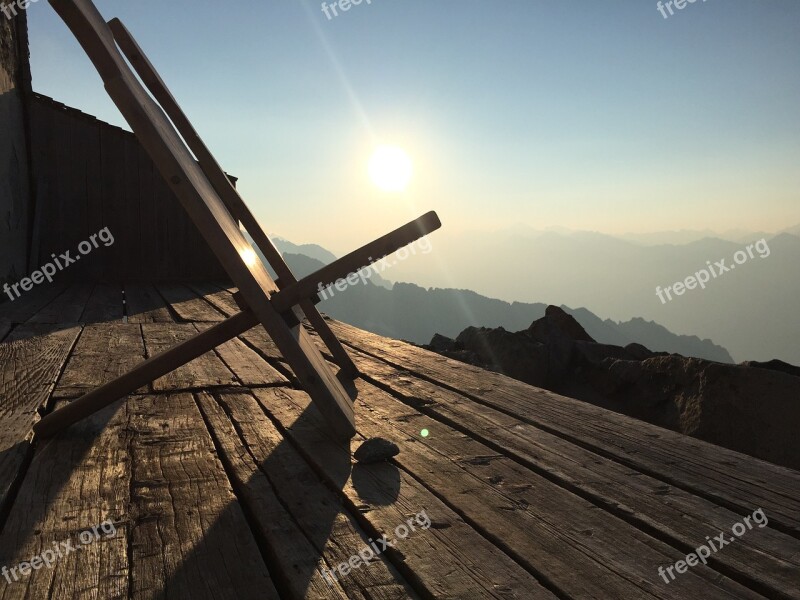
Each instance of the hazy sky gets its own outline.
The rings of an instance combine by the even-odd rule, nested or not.
[[[317,3],[298,0],[191,0],[118,2],[101,0],[96,3],[107,20],[118,15],[137,38],[225,168],[240,178],[240,190],[267,230],[299,242],[315,241],[341,253],[430,209],[437,209],[448,230],[559,226],[615,233],[679,229],[780,229],[800,223],[800,3],[796,0],[711,0],[690,4],[665,20],[650,0],[538,1],[367,0],[329,21]],[[29,9],[34,89],[117,125],[123,123],[87,58],[48,4],[41,0]],[[400,195],[381,192],[369,181],[365,165],[377,143],[399,144],[413,158],[415,173],[411,186]]]

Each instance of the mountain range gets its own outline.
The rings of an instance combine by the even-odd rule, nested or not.
[[[544,316],[547,304],[539,302],[532,303],[510,302],[485,296],[467,289],[425,288],[412,283],[388,283],[375,274],[364,285],[361,281],[340,293],[334,287],[325,292],[327,297],[319,306],[320,310],[338,319],[374,333],[422,344],[428,343],[436,332],[453,338],[468,326],[502,327],[510,331],[526,329],[534,321]],[[565,311],[573,315],[593,338],[603,343],[623,346],[637,342],[655,351],[661,351],[731,363],[733,359],[726,349],[709,340],[690,335],[676,335],[657,323],[639,317],[619,322],[602,318],[585,308],[573,309],[562,305]],[[295,274],[300,277],[310,274],[335,259],[335,255],[316,245],[299,246],[275,237],[274,242]]]
[[[381,275],[396,280],[409,281],[426,288],[468,289],[486,297],[512,302],[537,303],[582,307],[606,319],[625,322],[635,317],[660,324],[672,332],[711,340],[727,349],[736,362],[747,360],[767,361],[773,358],[800,365],[800,329],[796,301],[800,294],[800,227],[794,227],[776,235],[755,237],[758,232],[740,232],[749,242],[708,237],[683,243],[674,238],[674,243],[649,245],[594,232],[542,231],[519,229],[494,232],[454,232],[443,229],[431,237],[433,251],[427,256],[404,261]],[[724,259],[726,268],[734,264],[734,255],[762,239],[770,252],[763,257],[756,252],[744,262],[710,280],[704,289],[696,288],[662,302],[656,293]]]

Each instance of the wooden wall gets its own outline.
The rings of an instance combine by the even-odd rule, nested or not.
[[[26,142],[25,100],[30,83],[28,63],[27,37],[24,11],[20,11],[19,17],[8,19],[0,13],[0,284],[16,282],[27,273],[30,215],[30,189],[28,148]]]
[[[107,226],[114,238],[114,244],[97,248],[60,274],[59,280],[121,281],[172,281],[227,280],[227,275],[133,134],[35,93],[30,104],[32,166],[34,177],[35,212],[30,267],[34,269],[67,250],[76,256],[78,244]]]

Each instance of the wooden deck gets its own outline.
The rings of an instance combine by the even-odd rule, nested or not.
[[[347,449],[329,438],[318,414],[262,329],[253,330],[51,440],[34,440],[30,429],[37,417],[237,311],[229,290],[215,285],[79,285],[39,289],[0,310],[0,567],[16,568],[20,578],[0,576],[0,598],[184,598],[189,599],[338,598],[377,599],[404,598],[800,598],[800,473],[778,467],[341,324],[332,323],[364,374],[357,382],[358,436]],[[770,521],[767,527],[756,526],[668,584],[657,574],[722,532],[731,537],[731,527],[760,508]],[[366,438],[377,436],[396,441],[402,452],[390,463],[354,466],[350,453]],[[384,534],[395,546],[335,581],[322,574],[353,557]],[[77,548],[23,576],[17,565],[67,542]],[[431,521],[402,537],[396,528],[423,511]],[[86,533],[110,519],[117,535]]]

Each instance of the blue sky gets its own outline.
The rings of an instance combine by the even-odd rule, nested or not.
[[[800,223],[800,35],[800,3],[795,0],[710,0],[691,4],[665,21],[651,0],[537,1],[371,0],[329,21],[316,3],[299,0],[126,2],[98,0],[97,5],[106,18],[120,17],[139,41],[224,167],[239,177],[242,193],[267,230],[299,242],[315,241],[341,253],[433,208],[451,231],[560,226],[614,233],[682,229],[759,229],[774,231]],[[47,3],[41,0],[29,9],[34,89],[115,124],[124,124],[85,55]],[[403,146],[414,162],[415,176],[407,192],[392,195],[376,189],[366,176],[367,159],[378,142]]]

